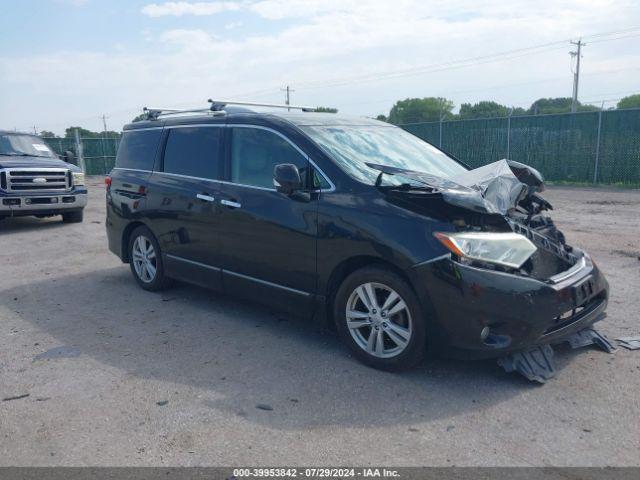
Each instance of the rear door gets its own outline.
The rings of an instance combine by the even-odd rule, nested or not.
[[[285,137],[277,132],[263,127],[241,126],[230,126],[228,139],[229,151],[226,183],[222,185],[220,225],[224,289],[230,293],[249,297],[301,314],[312,312],[311,305],[316,287],[317,192],[293,197],[276,192],[273,183],[274,165],[281,163],[291,163],[297,166],[304,178],[310,167],[308,158],[301,150]]]
[[[148,192],[149,204],[149,221],[160,244],[167,273],[171,276],[213,288],[221,287],[219,245],[220,205],[218,201],[221,193],[219,179],[221,173],[225,130],[223,124],[166,127],[166,133],[160,164],[150,179]]]

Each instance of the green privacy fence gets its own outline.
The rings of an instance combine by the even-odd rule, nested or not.
[[[66,151],[72,151],[77,159],[79,158],[79,150],[81,150],[84,161],[85,171],[88,175],[102,175],[107,173],[114,167],[119,138],[80,138],[78,144],[74,138],[46,138],[44,139],[55,152],[61,155]]]
[[[406,130],[449,152],[471,166],[476,167],[504,158],[509,158],[529,165],[541,171],[547,180],[565,182],[640,185],[640,109],[631,109],[569,114],[545,115],[447,121],[400,125]],[[78,150],[82,150],[86,173],[92,175],[106,174],[113,169],[119,138],[80,138],[79,146],[74,138],[46,138],[47,142],[59,155],[70,149],[78,158]]]
[[[527,164],[541,171],[547,180],[564,182],[639,185],[640,181],[640,109],[630,109],[568,114],[545,115],[447,121],[400,125],[406,130],[449,152],[472,167],[478,167],[506,157]]]

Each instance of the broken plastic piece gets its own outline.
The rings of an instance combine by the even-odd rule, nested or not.
[[[594,344],[608,353],[612,353],[617,349],[606,336],[598,332],[592,328],[586,328],[563,339],[567,341],[573,349],[579,348]]]
[[[621,337],[616,339],[619,343],[620,346],[626,348],[630,350],[636,350],[640,349],[640,336],[635,336],[637,337]]]
[[[543,345],[527,351],[512,353],[502,358],[498,359],[498,364],[503,367],[506,372],[511,372],[516,371],[531,381],[535,381],[540,383],[544,383],[549,379],[554,377],[556,372],[554,358],[554,353],[551,345]]]

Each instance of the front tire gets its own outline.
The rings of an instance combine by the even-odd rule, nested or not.
[[[79,223],[83,222],[83,210],[79,210],[79,211],[68,212],[62,214],[62,219],[64,223]]]
[[[426,322],[419,302],[412,288],[401,276],[383,267],[373,266],[358,270],[347,277],[339,288],[334,301],[334,316],[339,334],[355,355],[362,362],[375,368],[386,370],[400,370],[412,367],[423,359],[426,349]]]
[[[146,226],[140,226],[133,231],[129,239],[128,251],[128,255],[131,271],[137,283],[144,289],[150,291],[157,291],[165,289],[169,286],[170,282],[168,278],[164,275],[164,269],[160,247],[152,232]]]

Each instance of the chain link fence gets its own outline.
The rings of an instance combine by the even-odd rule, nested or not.
[[[557,182],[580,183],[617,184],[632,186],[640,186],[640,109],[591,112],[446,121],[400,125],[406,130],[452,154],[474,168],[506,157],[527,164],[541,171],[547,180]],[[119,138],[62,138],[46,138],[47,143],[61,156],[67,150],[72,151],[78,160],[83,159],[85,172],[90,175],[100,175],[108,173],[114,166]]]
[[[640,109],[630,109],[546,115],[445,121],[400,125],[404,129],[452,154],[464,162],[475,168],[503,158],[508,158],[531,166],[539,170],[547,180],[556,182],[640,185]]]
[[[86,175],[103,175],[109,173],[115,164],[115,160],[119,138],[79,138],[78,141],[74,138],[68,138],[46,138],[44,139],[53,150],[59,155],[63,155],[65,151],[70,151],[74,154],[77,164],[81,166],[83,162]]]

